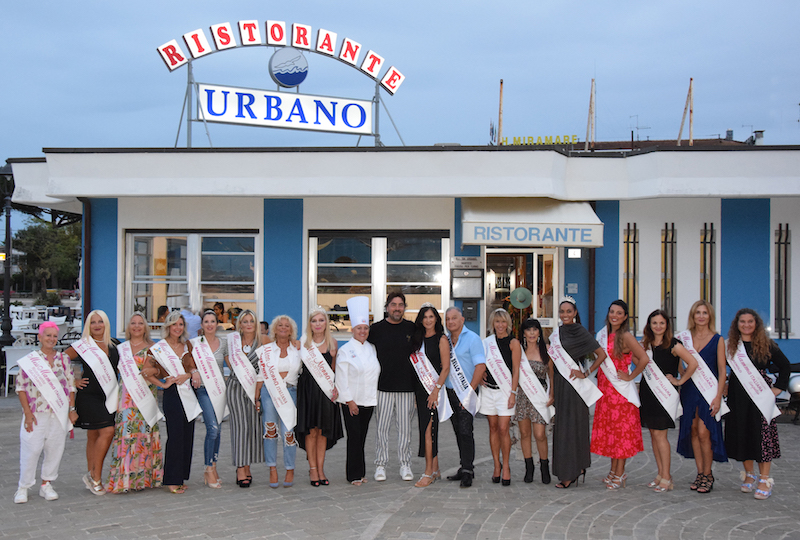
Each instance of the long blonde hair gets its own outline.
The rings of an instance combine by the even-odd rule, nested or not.
[[[310,326],[311,320],[314,317],[319,314],[324,315],[326,323],[324,330],[323,343],[327,344],[328,350],[336,346],[336,341],[331,335],[328,315],[325,309],[319,306],[309,311],[306,323],[306,338],[303,345],[307,348],[311,346],[313,339],[313,333]]]
[[[111,343],[110,338],[110,323],[107,314],[102,310],[94,310],[89,313],[86,319],[83,330],[82,337],[83,338],[91,337],[91,320],[94,315],[100,316],[104,324],[104,332],[102,340],[107,346]]]
[[[247,314],[253,317],[256,337],[257,338],[259,337],[260,329],[260,324],[255,312],[249,309],[245,309],[239,313],[237,320],[236,327],[237,332],[244,338],[243,333],[242,325],[241,324],[243,319]]]
[[[708,328],[714,333],[716,333],[716,328],[715,311],[712,305],[705,300],[701,299],[692,304],[689,313],[687,328],[690,332],[694,332],[696,325],[694,319],[695,313],[699,307],[703,306],[707,308],[709,315],[709,319]]]

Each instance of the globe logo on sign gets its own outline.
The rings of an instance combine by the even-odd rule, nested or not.
[[[308,62],[300,51],[291,47],[286,47],[275,52],[269,60],[269,69],[270,75],[274,82],[279,85],[286,88],[291,88],[299,85],[306,79],[308,72]]]

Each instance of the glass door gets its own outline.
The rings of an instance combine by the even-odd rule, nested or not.
[[[558,250],[554,248],[544,249],[486,249],[486,292],[485,313],[487,324],[489,315],[497,308],[505,308],[511,316],[513,325],[513,334],[517,336],[522,321],[529,317],[538,318],[543,328],[553,328],[558,323],[554,311],[554,293],[558,288]],[[530,296],[515,290],[520,288],[528,289]]]

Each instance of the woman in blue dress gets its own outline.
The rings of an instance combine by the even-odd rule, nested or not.
[[[690,310],[687,329],[680,338],[686,346],[690,340],[691,345],[705,362],[718,381],[718,389],[716,397],[708,404],[693,382],[689,380],[682,386],[681,395],[683,414],[681,418],[677,451],[683,457],[695,459],[698,473],[690,488],[700,493],[708,493],[713,489],[714,479],[712,471],[712,461],[728,462],[721,422],[714,418],[720,408],[726,375],[725,342],[715,330],[715,314],[713,306],[704,300],[699,300],[693,304]]]

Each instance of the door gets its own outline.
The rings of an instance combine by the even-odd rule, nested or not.
[[[486,322],[494,309],[505,308],[511,316],[513,325],[512,333],[517,338],[521,322],[529,317],[538,318],[543,328],[553,328],[558,323],[554,311],[554,291],[558,290],[558,250],[554,248],[544,249],[486,249]],[[531,293],[528,301],[523,294],[513,292],[519,288],[525,288]],[[486,329],[487,336],[491,329]]]

